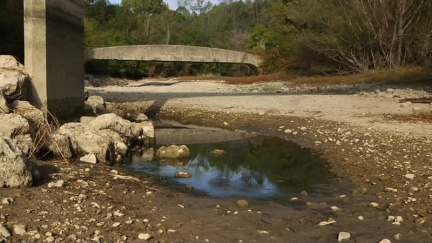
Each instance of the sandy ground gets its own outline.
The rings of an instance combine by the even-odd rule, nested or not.
[[[235,203],[239,198],[213,198],[165,183],[156,178],[145,176],[133,176],[122,168],[73,162],[69,164],[59,161],[39,162],[44,178],[36,187],[22,190],[0,190],[0,199],[9,198],[14,200],[0,206],[0,221],[12,235],[5,242],[147,242],[139,238],[141,233],[151,235],[149,242],[316,242],[337,242],[340,232],[348,232],[351,237],[343,242],[377,243],[387,238],[391,242],[432,242],[432,157],[431,124],[398,122],[388,118],[388,114],[407,114],[432,111],[430,104],[400,104],[400,98],[422,96],[428,93],[427,87],[395,87],[369,86],[316,88],[288,87],[281,83],[241,86],[232,86],[217,82],[175,82],[143,81],[130,83],[127,87],[87,87],[89,93],[103,95],[111,109],[142,111],[154,119],[185,124],[215,127],[232,130],[239,129],[291,140],[322,155],[329,163],[339,185],[327,194],[296,195],[296,202],[288,198],[285,203],[245,198],[249,201],[249,208],[241,208]],[[65,181],[60,187],[50,187],[49,182]]]
[[[379,86],[367,85],[355,87],[349,86],[344,86],[318,90],[311,88],[287,88],[280,82],[265,84],[239,86],[235,85],[227,85],[220,81],[143,81],[131,83],[127,86],[122,87],[116,86],[110,86],[99,88],[87,88],[91,93],[100,94],[108,101],[115,102],[134,102],[141,101],[154,102],[154,106],[163,107],[177,106],[231,112],[244,112],[254,114],[263,114],[289,116],[320,119],[347,123],[358,126],[407,134],[432,136],[432,126],[428,124],[406,124],[389,121],[386,116],[394,114],[409,114],[419,112],[432,112],[432,104],[413,104],[401,106],[400,100],[405,97],[417,97],[432,96],[431,87]],[[377,88],[384,92],[376,93]],[[388,93],[387,89],[394,89]],[[370,91],[365,95],[360,94]]]

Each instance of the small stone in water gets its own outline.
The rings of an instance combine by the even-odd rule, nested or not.
[[[248,201],[244,200],[238,200],[237,203],[237,205],[243,208],[245,208],[249,207],[249,205]]]
[[[185,172],[176,172],[174,176],[177,178],[191,178],[192,176],[192,174]]]

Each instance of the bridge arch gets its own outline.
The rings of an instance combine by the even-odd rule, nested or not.
[[[120,46],[108,47],[90,48],[85,51],[85,61],[96,60],[112,60],[135,61],[148,61],[171,62],[191,62],[214,63],[246,64],[254,67],[258,69],[263,60],[259,56],[247,53],[229,50],[215,48],[175,45],[133,45],[129,46]]]

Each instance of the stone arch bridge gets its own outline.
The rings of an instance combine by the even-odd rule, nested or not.
[[[149,61],[172,62],[191,62],[214,63],[246,64],[255,68],[258,69],[262,61],[260,57],[252,54],[229,50],[205,47],[188,46],[178,45],[134,45],[130,46],[120,46],[106,47],[90,48],[85,51],[85,61],[96,60],[113,60],[136,61]]]

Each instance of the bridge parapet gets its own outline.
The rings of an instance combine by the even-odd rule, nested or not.
[[[250,65],[258,68],[262,62],[262,60],[259,56],[247,53],[229,50],[215,48],[175,45],[135,45],[131,46],[125,46],[103,47],[87,49],[85,53],[85,60],[113,60],[136,61],[150,61],[173,62],[192,62],[215,63],[233,63]]]

